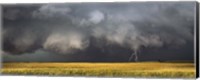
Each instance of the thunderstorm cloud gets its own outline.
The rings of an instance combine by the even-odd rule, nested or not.
[[[132,53],[138,53],[137,56],[139,56],[139,60],[155,60],[159,59],[172,60],[192,60],[194,53],[194,33],[195,26],[194,22],[195,14],[195,10],[196,2],[141,2],[136,3],[132,2],[133,3],[76,3],[42,4],[14,5],[3,5],[3,29],[2,33],[3,37],[3,53],[5,56],[4,61],[37,61],[37,58],[44,58],[40,61],[128,61],[128,59]],[[26,59],[19,59],[21,58],[25,58],[30,56],[34,56],[36,58]]]

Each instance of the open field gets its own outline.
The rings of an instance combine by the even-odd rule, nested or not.
[[[87,76],[114,77],[153,77],[151,78],[157,77],[161,78],[165,77],[174,78],[194,78],[196,73],[195,70],[193,63],[170,63],[152,62],[148,62],[126,63],[80,63],[76,62],[72,63],[37,63],[32,62],[30,63],[3,63],[3,67],[2,72],[4,74],[10,74],[17,75],[15,74],[26,75],[49,75],[68,76]]]

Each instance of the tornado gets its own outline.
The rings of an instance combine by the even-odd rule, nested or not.
[[[133,58],[135,55],[134,61],[137,62],[138,60],[138,55],[137,51],[134,51],[129,58],[128,62],[129,61],[130,62]]]

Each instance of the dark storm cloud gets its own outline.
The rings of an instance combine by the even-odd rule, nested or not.
[[[52,4],[34,5],[7,5],[3,7],[3,14],[4,19],[3,26],[3,49],[5,53],[15,54],[30,53],[36,54],[35,51],[39,50],[43,50],[46,52],[59,53],[64,54],[79,53],[91,55],[95,55],[95,52],[90,51],[94,48],[100,51],[98,55],[103,55],[110,56],[121,55],[116,53],[120,49],[125,52],[127,51],[127,53],[121,53],[122,56],[124,54],[129,55],[133,52],[142,52],[143,49],[154,49],[160,52],[161,55],[163,51],[162,48],[172,48],[170,54],[177,51],[184,52],[183,47],[188,46],[188,50],[187,48],[186,51],[191,51],[191,53],[185,53],[180,55],[192,54],[193,50],[193,46],[194,30],[194,13],[195,3],[191,2],[175,2],[163,3],[155,2],[157,3],[150,2],[148,3],[81,3]],[[177,49],[174,52],[173,49]]]

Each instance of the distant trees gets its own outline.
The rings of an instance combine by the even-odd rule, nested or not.
[[[158,58],[158,62],[165,62],[163,60],[159,59]]]

